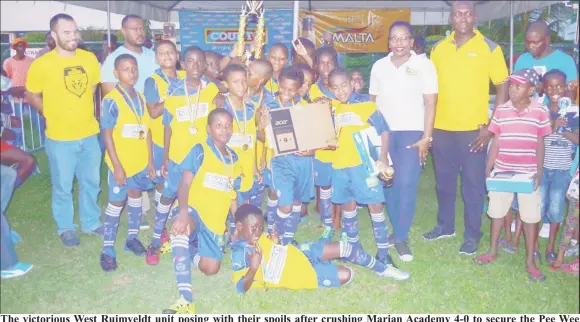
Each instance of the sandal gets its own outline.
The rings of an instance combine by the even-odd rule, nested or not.
[[[514,246],[514,245],[510,243],[506,243],[508,244],[502,246],[502,250],[509,254],[515,254],[519,252],[519,248]]]
[[[540,282],[545,281],[546,277],[545,276],[539,269],[527,268],[528,277],[530,281],[536,282]]]
[[[499,245],[501,246],[505,246],[507,244],[509,244],[507,243],[509,242],[504,239],[500,238],[499,241]]]
[[[479,256],[473,260],[475,264],[480,265],[480,266],[489,264],[494,261],[496,260],[496,256],[486,255],[488,254],[484,254]]]

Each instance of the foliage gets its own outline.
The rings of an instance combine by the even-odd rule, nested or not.
[[[44,43],[45,41],[45,32],[33,32],[31,33],[27,33],[24,37],[28,42],[29,43]]]

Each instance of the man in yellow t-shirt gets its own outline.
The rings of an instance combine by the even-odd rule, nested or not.
[[[473,28],[477,19],[474,5],[467,1],[455,1],[452,6],[449,20],[454,30],[452,34],[434,45],[430,57],[437,70],[439,92],[432,141],[432,147],[438,203],[437,224],[432,230],[423,236],[425,240],[434,240],[455,236],[455,204],[457,192],[457,176],[461,173],[461,188],[464,204],[465,227],[464,242],[459,251],[460,254],[472,255],[476,252],[481,236],[481,222],[485,192],[485,167],[487,146],[493,134],[487,130],[489,106],[489,85],[490,79],[497,89],[496,98],[496,106],[507,102],[507,79],[508,73],[501,47]]]
[[[101,212],[96,200],[100,189],[100,177],[101,151],[97,137],[99,126],[95,118],[93,95],[100,78],[99,64],[95,56],[91,53],[77,48],[80,40],[80,34],[74,19],[66,14],[57,14],[50,21],[51,33],[56,42],[56,49],[33,61],[28,73],[26,83],[26,98],[35,109],[46,118],[46,150],[49,162],[52,188],[52,211],[62,243],[66,246],[75,246],[80,243],[76,232],[76,226],[73,222],[74,212],[72,190],[75,175],[79,184],[79,212],[82,232],[102,235],[103,231],[100,218]]]

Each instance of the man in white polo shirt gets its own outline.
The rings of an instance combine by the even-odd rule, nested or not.
[[[374,64],[371,71],[369,93],[384,116],[391,130],[389,149],[396,175],[393,186],[384,190],[386,207],[394,231],[388,243],[395,246],[401,260],[406,261],[412,260],[413,256],[408,244],[408,234],[414,217],[418,183],[421,170],[425,163],[432,136],[438,90],[438,84],[436,70],[432,62],[424,56],[415,54],[411,49],[413,45],[413,28],[408,22],[398,21],[392,24],[389,31],[389,45],[391,53]]]

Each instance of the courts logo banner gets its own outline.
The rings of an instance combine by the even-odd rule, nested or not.
[[[237,39],[239,19],[239,12],[209,12],[179,11],[180,35],[181,48],[186,48],[190,46],[197,46],[204,50],[213,51],[225,55],[230,53]],[[293,10],[266,10],[265,15],[266,43],[266,47],[264,52],[268,52],[270,46],[275,43],[283,43],[289,47],[292,40]],[[245,37],[250,43],[253,39],[255,28],[255,24],[249,24]]]

